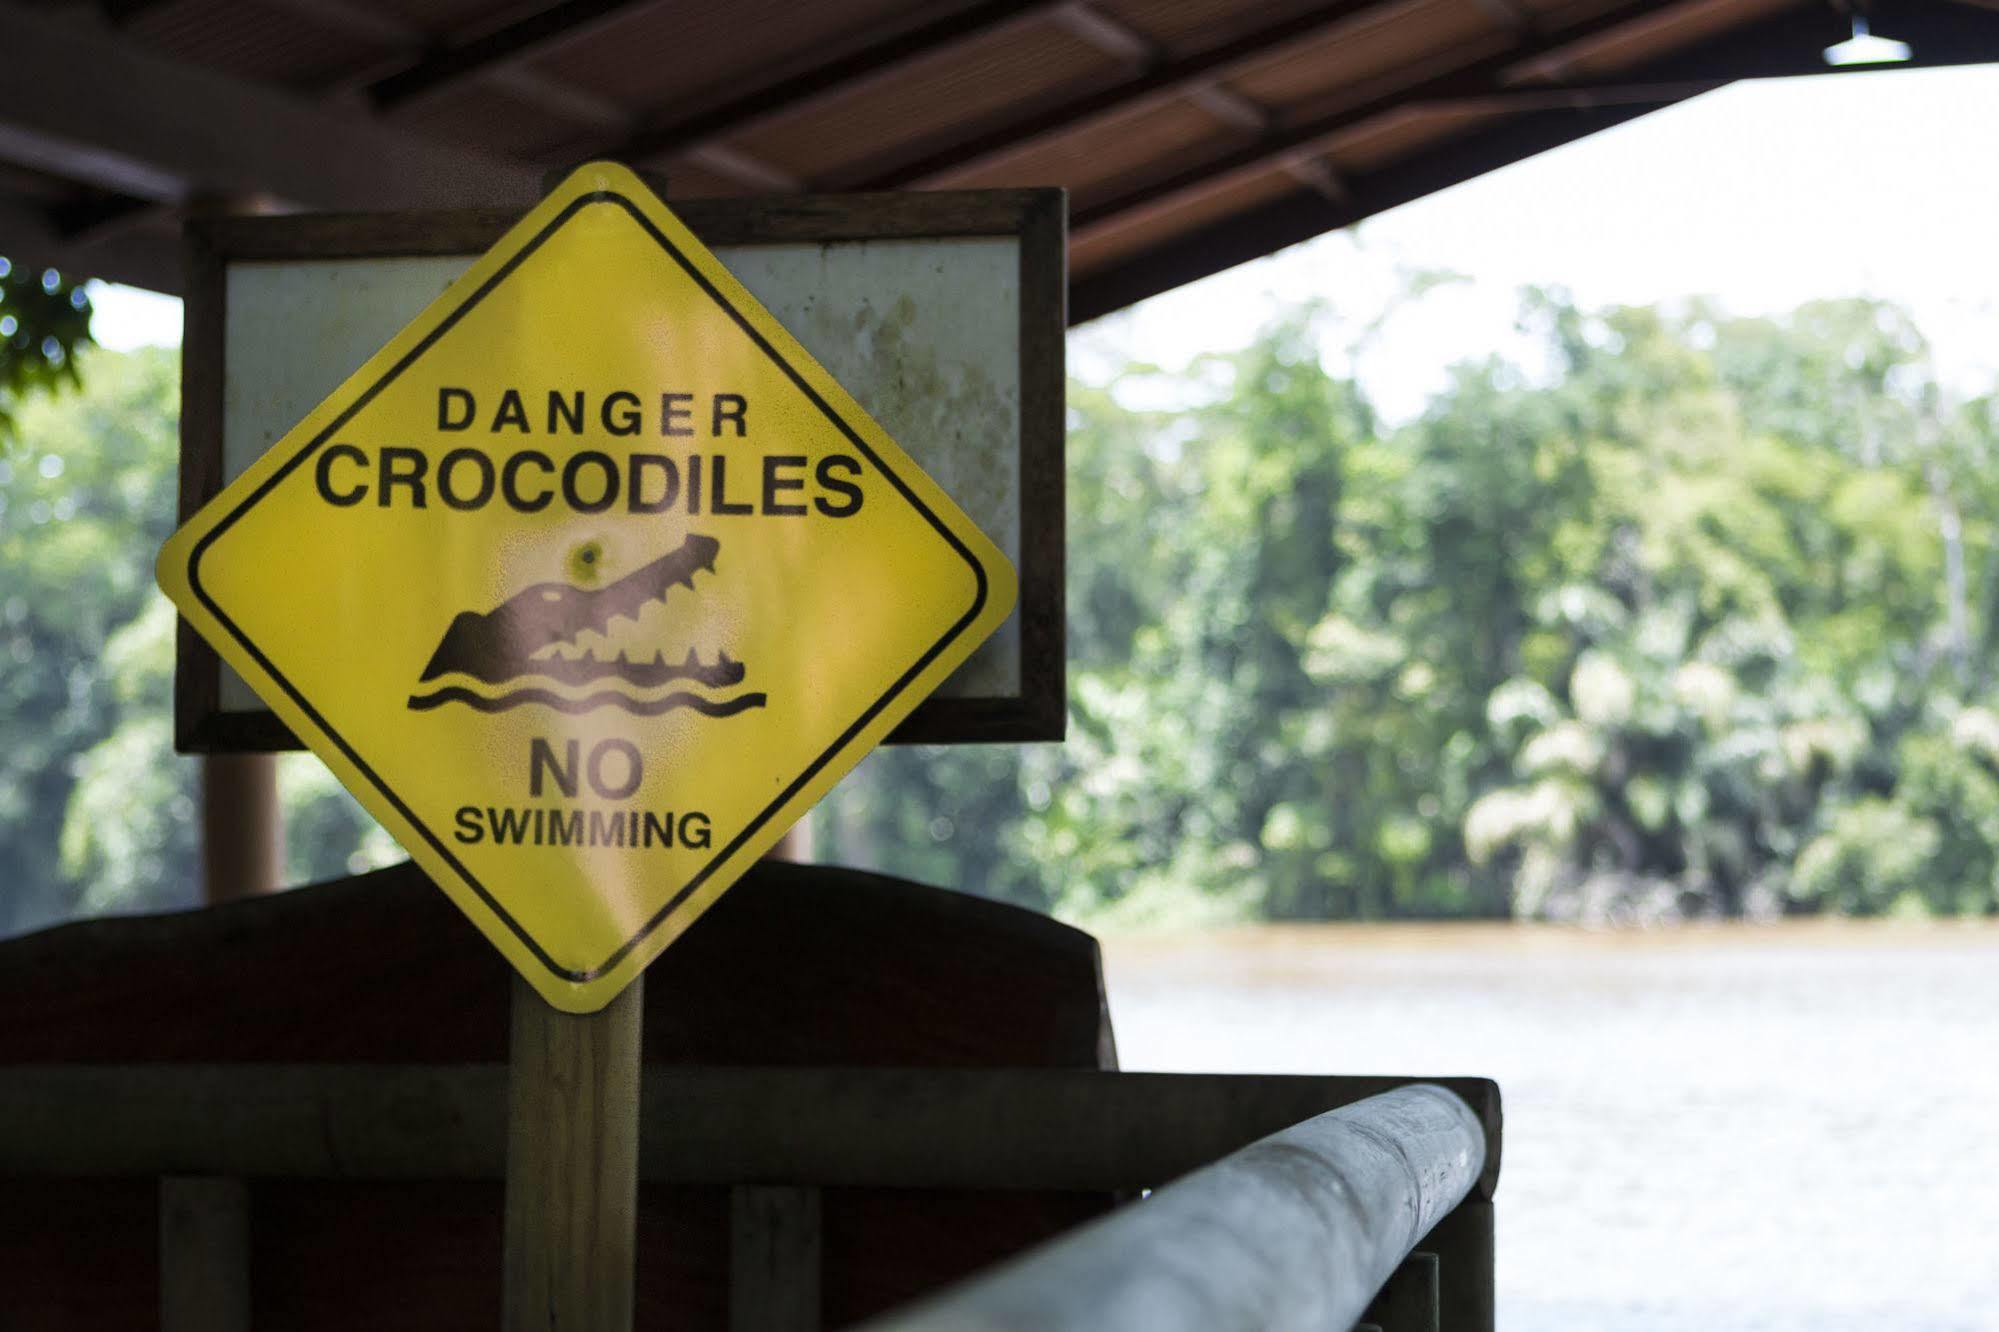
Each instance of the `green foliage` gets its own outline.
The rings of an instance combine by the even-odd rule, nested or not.
[[[1555,370],[1538,376],[1498,360],[1461,366],[1419,419],[1385,430],[1354,383],[1327,368],[1315,315],[1300,311],[1239,355],[1202,360],[1174,385],[1199,389],[1198,405],[1166,413],[1122,405],[1159,397],[1151,368],[1072,391],[1069,456],[1070,738],[1065,745],[895,750],[873,756],[814,816],[817,852],[1110,925],[1180,925],[1246,918],[1527,916],[1610,921],[1813,912],[1993,914],[1999,899],[1999,396],[1957,401],[1937,387],[1921,338],[1900,313],[1872,302],[1819,302],[1783,319],[1730,319],[1711,308],[1580,310],[1558,293],[1532,292],[1522,310]],[[151,557],[172,523],[175,367],[171,355],[85,353],[81,391],[16,400],[15,440],[0,469],[0,823],[1,927],[193,900],[195,769],[170,751],[172,615],[150,581]],[[316,763],[291,759],[282,774],[292,879],[348,872],[395,856],[395,849]]]
[[[1989,665],[1999,649],[1998,400],[1955,403],[1936,385],[1922,338],[1900,311],[1871,301],[1820,301],[1784,319],[1729,319],[1713,308],[1582,310],[1554,291],[1526,297],[1522,324],[1544,339],[1557,373],[1540,381],[1503,361],[1461,366],[1418,421],[1381,431],[1354,385],[1325,370],[1309,313],[1283,320],[1249,351],[1190,369],[1215,400],[1175,414],[1125,411],[1117,399],[1157,371],[1071,391],[1071,739],[1019,752],[952,750],[878,760],[828,801],[819,818],[821,849],[1109,924],[1333,916],[1523,915],[1610,921],[1818,911],[1984,913],[1999,911],[1999,710]]]
[[[171,700],[175,615],[153,584],[152,559],[174,523],[178,362],[172,352],[151,350],[125,355],[85,350],[78,391],[20,402],[13,448],[0,458],[0,662],[0,844],[0,934],[82,914],[188,905],[199,898],[195,762],[172,751]],[[387,840],[312,759],[287,760],[283,782],[293,881],[345,872],[349,863],[377,863],[388,851]]]
[[[52,270],[26,270],[0,256],[0,455],[14,434],[19,405],[35,392],[78,386],[77,357],[90,343],[91,306],[81,284]]]

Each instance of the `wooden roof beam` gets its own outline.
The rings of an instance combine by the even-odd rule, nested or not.
[[[583,128],[587,135],[620,139],[635,131],[635,117],[627,108],[588,90],[530,67],[529,61],[599,29],[626,12],[609,5],[590,18],[567,6],[559,8],[571,25],[557,30],[551,11],[451,49],[443,55],[429,56],[420,37],[410,34],[402,42],[406,69],[370,81],[360,90],[371,105],[384,110],[417,105],[473,83],[483,83],[535,109]],[[690,155],[700,166],[760,192],[797,192],[802,183],[745,153],[714,145]],[[263,0],[276,5],[345,5],[347,0]],[[481,47],[494,58],[481,63],[474,55]]]
[[[1054,21],[1079,39],[1105,55],[1141,69],[1160,58],[1160,49],[1152,39],[1082,0],[1073,0],[1058,8],[1053,15]]]
[[[503,70],[515,69],[593,35],[641,10],[655,0],[564,0],[492,30],[427,53],[406,68],[376,80],[366,90],[366,98],[377,110],[387,111],[434,99],[472,82]],[[286,0],[290,3],[318,3],[322,0]]]
[[[1126,62],[1141,71],[1165,58],[1161,48],[1142,34],[1079,0],[1057,11],[1057,21],[1103,53]],[[1206,81],[1184,90],[1184,99],[1224,124],[1251,135],[1266,133],[1275,119],[1267,107],[1218,81]],[[1347,197],[1343,180],[1322,157],[1304,153],[1284,162],[1283,169],[1303,184],[1330,199],[1341,200]]]
[[[678,118],[652,124],[604,150],[604,155],[635,163],[659,161],[719,143],[723,139],[878,87],[906,72],[914,64],[968,48],[1024,26],[1041,23],[1067,0],[978,0],[922,24],[861,42],[831,60],[817,60],[818,53],[796,62],[742,95]]]
[[[600,6],[593,18],[575,5],[559,6],[436,55],[433,42],[418,28],[352,0],[256,0],[269,8],[288,12],[381,45],[392,53],[357,74],[341,79],[329,91],[338,94],[359,92],[372,109],[384,88],[395,88],[408,79],[412,89],[393,105],[408,105],[479,80],[527,106],[600,135],[623,136],[633,129],[633,117],[626,109],[595,93],[528,68],[526,61],[571,40],[578,40],[615,16],[611,6]],[[754,189],[777,192],[797,191],[801,183],[744,154],[719,149],[698,158],[706,168]],[[163,0],[100,0],[107,13],[124,22]],[[479,65],[469,59],[470,52],[480,48],[514,47],[507,56]]]
[[[1350,198],[1337,204],[1304,189],[1079,273],[1071,288],[1070,323],[1086,322],[1161,293],[1605,129],[1636,119],[1685,95],[1744,79],[1796,76],[1869,78],[1866,72],[1825,70],[1818,49],[1841,34],[1835,13],[1813,3],[1789,8],[1745,28],[1727,32],[1619,73],[1621,85],[1592,88],[1494,89],[1493,106],[1527,110],[1489,129],[1477,130],[1373,171],[1345,178]],[[1999,15],[1992,7],[1949,0],[1925,0],[1896,7],[1895,36],[1913,43],[1916,67],[1999,62]],[[1552,110],[1558,96],[1569,100]]]
[[[346,33],[356,38],[392,49],[407,49],[422,44],[423,34],[403,21],[363,3],[356,3],[352,0],[261,0],[271,7],[289,12],[324,28]]]
[[[18,200],[0,199],[0,254],[29,269],[54,268],[71,275],[86,275],[169,293],[178,293],[181,283],[180,246],[177,234],[170,230],[131,228],[91,239],[67,234],[52,212]]]
[[[1621,106],[1557,115],[1529,116],[1416,155],[1379,171],[1340,178],[1343,197],[1335,199],[1304,187],[1281,199],[1209,225],[1074,278],[1068,309],[1072,326],[1099,318],[1161,293],[1359,221],[1380,212],[1644,114],[1656,108]]]
[[[0,49],[8,52],[9,77],[0,80],[0,156],[133,197],[177,204],[198,193],[269,199],[284,206],[352,210],[528,203],[536,197],[538,173],[529,167],[443,146],[382,125],[338,114],[290,94],[187,65],[139,47],[106,29],[82,26],[14,3],[0,1]]]
[[[1549,36],[1514,42],[1501,52],[1411,86],[1382,93],[1349,107],[1295,123],[1276,126],[1253,142],[1218,154],[1206,148],[1187,155],[1161,175],[1077,209],[1072,215],[1071,238],[1084,240],[1136,224],[1237,186],[1317,151],[1332,139],[1382,117],[1434,102],[1499,93],[1508,87],[1507,76],[1524,65],[1556,56],[1565,48],[1610,34],[1639,18],[1659,15],[1662,7],[1654,0],[1628,0],[1620,6]],[[1715,3],[1711,0],[1684,0],[1668,10]]]
[[[1162,49],[1143,35],[1080,1],[1059,11],[1058,21],[1106,54],[1122,59],[1139,72],[1166,59]],[[1206,81],[1185,90],[1184,99],[1224,124],[1250,135],[1266,133],[1273,121],[1271,110],[1219,81]],[[1321,157],[1305,153],[1285,162],[1283,169],[1300,183],[1329,199],[1342,202],[1349,196],[1342,177]]]
[[[1530,31],[1538,26],[1535,15],[1519,0],[1478,0],[1478,6],[1503,27],[1519,31]]]
[[[161,7],[168,0],[96,0],[96,9],[105,22],[114,26],[124,26],[154,9]]]
[[[268,9],[284,12],[381,47],[386,54],[316,90],[333,95],[368,92],[373,86],[424,63],[437,45],[424,31],[394,16],[354,0],[254,0]],[[596,94],[535,73],[516,64],[503,63],[483,73],[486,80],[515,99],[557,117],[604,131],[622,131],[631,119],[623,109]],[[126,24],[166,0],[100,0],[100,7],[114,24]]]
[[[1619,87],[1573,89],[1542,81],[1576,51],[1613,42],[1626,32],[1667,28],[1700,11],[1727,5],[1728,0],[1680,0],[1673,4],[1628,3],[1570,27],[1516,45],[1507,52],[1349,108],[1279,128],[1251,146],[1188,162],[1162,177],[1077,210],[1072,217],[1071,238],[1084,239],[1125,227],[1238,185],[1278,167],[1367,122],[1392,113],[1444,105],[1512,110],[1662,105],[1745,78],[1807,76],[1855,77],[1866,71],[1828,71],[1818,55],[1828,12],[1816,6],[1792,7],[1768,19],[1649,63]],[[1897,34],[1916,48],[1916,66],[1981,63],[1999,59],[1999,23],[1990,9],[1942,0],[1897,9]]]
[[[1288,4],[1280,17],[1254,22],[1213,45],[1180,57],[1159,57],[1119,82],[1085,92],[1056,94],[1002,121],[967,132],[957,131],[877,159],[813,184],[829,189],[866,191],[950,186],[1033,151],[1062,136],[1137,115],[1182,98],[1305,45],[1407,6],[1412,0],[1327,0],[1302,11]]]

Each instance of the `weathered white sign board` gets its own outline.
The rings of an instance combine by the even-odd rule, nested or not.
[[[1049,739],[1061,735],[1061,481],[1063,285],[1059,191],[1010,191],[793,202],[786,216],[718,200],[686,206],[691,226],[746,239],[710,243],[716,255],[991,537],[1022,575],[1022,606],[938,691],[895,739]],[[470,240],[493,224],[483,215],[449,214],[420,246],[408,244],[409,223],[372,235],[368,219],[234,219],[213,224],[208,291],[196,272],[189,302],[213,305],[211,321],[190,310],[188,355],[216,358],[215,376],[190,378],[190,397],[213,383],[214,404],[191,401],[184,424],[183,473],[205,478],[201,492],[184,495],[184,510],[236,477],[451,283],[484,247]],[[287,747],[288,739],[245,683],[196,644],[183,643],[179,736],[184,749],[233,750]],[[382,253],[400,248],[444,249],[449,253]]]

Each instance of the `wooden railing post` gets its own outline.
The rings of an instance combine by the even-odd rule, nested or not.
[[[249,1272],[250,1232],[248,1190],[244,1181],[236,1178],[167,1176],[160,1179],[159,1210],[160,1332],[249,1332],[251,1324]]]
[[[821,1190],[796,1186],[739,1185],[731,1189],[730,1332],[817,1332],[821,1325]]]
[[[276,783],[276,756],[269,754],[211,754],[201,758],[201,847],[205,901],[212,904],[276,892],[283,877],[283,829]],[[255,995],[244,995],[243,1003],[255,1003]]]
[[[1493,1332],[1496,1323],[1494,1202],[1474,1194],[1445,1216],[1422,1244],[1425,1251],[1437,1254],[1441,1324],[1452,1332]]]
[[[1362,1327],[1372,1327],[1377,1332],[1443,1332],[1440,1303],[1440,1263],[1434,1252],[1418,1251],[1411,1253],[1385,1284],[1363,1315]]]

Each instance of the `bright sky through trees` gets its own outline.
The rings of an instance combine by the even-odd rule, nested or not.
[[[1907,306],[1933,341],[1947,381],[1999,369],[1999,266],[1992,235],[1999,208],[1999,69],[1882,72],[1733,86],[1413,203],[1363,224],[1357,236],[1332,235],[1169,294],[1093,329],[1074,345],[1080,372],[1135,357],[1171,367],[1202,351],[1240,347],[1278,304],[1314,297],[1361,322],[1374,316],[1399,288],[1398,268],[1447,269],[1475,282],[1434,293],[1395,322],[1362,372],[1372,396],[1393,417],[1407,416],[1441,383],[1443,366],[1497,349],[1520,354],[1511,334],[1519,285],[1566,284],[1583,306],[1669,302],[1693,295],[1714,295],[1736,314],[1776,313],[1818,297],[1873,294]]]

